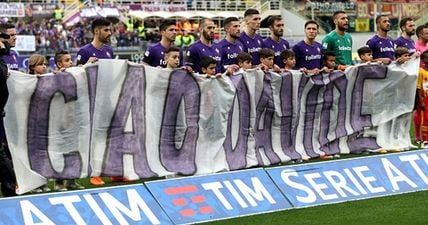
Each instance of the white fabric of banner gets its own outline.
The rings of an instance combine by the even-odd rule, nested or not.
[[[415,95],[419,61],[415,59],[401,65],[388,65],[367,64],[350,67],[345,72],[337,71],[310,77],[295,71],[279,74],[254,69],[238,73],[230,77],[225,75],[215,78],[179,70],[174,71],[134,64],[123,60],[100,60],[95,64],[83,67],[73,67],[62,73],[37,76],[12,71],[8,83],[10,95],[6,108],[5,127],[19,187],[18,193],[22,194],[46,183],[48,178],[81,178],[93,175],[110,176],[122,176],[133,179],[179,174],[184,175],[204,174],[279,163],[297,159],[313,158],[322,155],[357,153],[370,149],[404,149],[410,146],[409,130]]]

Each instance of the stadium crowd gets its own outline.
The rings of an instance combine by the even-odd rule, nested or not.
[[[151,66],[175,69],[181,68],[193,72],[204,74],[209,77],[224,73],[231,75],[240,70],[256,67],[266,71],[282,72],[295,69],[311,75],[338,70],[344,70],[355,63],[352,59],[352,35],[348,33],[349,19],[345,11],[338,11],[332,14],[332,20],[335,27],[320,43],[315,40],[318,33],[319,25],[315,20],[308,20],[302,27],[306,36],[293,46],[282,37],[284,33],[284,21],[280,16],[271,16],[267,22],[271,33],[269,37],[263,38],[258,33],[261,22],[260,11],[253,9],[246,9],[242,21],[235,17],[230,17],[224,20],[223,27],[227,36],[214,43],[216,25],[212,19],[202,19],[196,28],[200,35],[198,40],[186,40],[188,29],[177,26],[176,21],[166,20],[160,24],[158,30],[160,39],[150,36],[147,32],[143,35],[121,23],[112,26],[111,21],[103,18],[82,22],[73,27],[64,27],[59,23],[52,21],[13,24],[7,23],[0,25],[1,81],[0,93],[1,99],[0,112],[2,112],[7,99],[7,90],[6,81],[9,70],[17,69],[16,53],[9,48],[15,46],[17,34],[35,34],[40,54],[33,54],[29,60],[29,73],[39,76],[47,72],[47,62],[44,55],[50,48],[56,52],[55,61],[58,70],[64,70],[73,65],[71,53],[59,49],[80,48],[76,55],[76,65],[95,63],[98,59],[115,58],[112,46],[121,46],[138,45],[143,39],[153,42],[144,53],[144,63]],[[381,15],[376,18],[377,30],[371,39],[367,41],[367,46],[360,46],[358,53],[363,63],[398,64],[404,63],[412,57],[421,57],[423,62],[428,62],[428,24],[416,26],[412,18],[403,18],[399,25],[402,35],[395,40],[388,36],[391,26],[389,16]],[[14,176],[3,127],[1,123],[0,179],[3,196],[13,196],[15,188]],[[428,129],[420,129],[426,126],[421,118],[428,110],[424,110],[428,103],[428,96],[420,80],[418,87],[415,120],[416,140],[428,143]],[[56,180],[55,190],[60,191],[83,188],[74,180]],[[91,177],[92,185],[103,185],[105,181],[100,177]],[[428,79],[427,64],[421,63],[421,77]],[[111,181],[130,181],[121,177],[111,177]],[[45,185],[36,190],[38,192],[50,190]],[[411,37],[416,34],[417,38],[415,43]],[[322,158],[334,158],[331,154]],[[182,35],[177,33],[183,31]]]

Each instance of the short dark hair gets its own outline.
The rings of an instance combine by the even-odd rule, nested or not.
[[[409,49],[405,47],[397,47],[394,52],[394,57],[397,58],[398,58],[404,55],[405,54],[409,54]]]
[[[216,60],[211,57],[207,56],[203,56],[200,61],[200,64],[201,68],[207,69],[211,64],[216,64],[217,62]]]
[[[173,25],[177,25],[176,24],[174,21],[170,20],[166,20],[162,22],[159,26],[159,31],[164,31],[169,27]]]
[[[382,17],[389,17],[386,15],[379,15],[377,16],[375,22],[376,20],[376,24],[379,24]]]
[[[275,53],[272,49],[268,48],[262,48],[259,52],[260,59],[261,58],[266,58],[271,57],[275,55]]]
[[[94,20],[91,25],[91,30],[93,33],[95,29],[99,27],[106,26],[110,26],[111,24],[112,23],[108,20],[104,18],[98,18]]]
[[[346,14],[346,12],[342,10],[338,10],[340,11],[335,11],[333,14],[332,18],[334,19],[332,20],[336,19],[337,15],[342,14]]]
[[[260,14],[258,10],[251,8],[247,9],[244,13],[244,17],[248,17],[247,16]]]
[[[10,23],[1,23],[0,26],[0,32],[6,32],[7,29],[10,29],[15,28],[15,25]]]
[[[170,47],[165,50],[165,54],[167,54],[171,52],[179,52],[180,50],[178,47],[172,46]]]
[[[290,59],[288,58],[295,57],[295,53],[291,50],[289,49],[285,49],[287,50],[282,51],[280,55],[280,58],[283,60]]]
[[[71,54],[67,51],[63,50],[59,50],[59,51],[55,53],[54,59],[55,65],[59,66],[58,65],[58,64],[61,60],[64,55]]]
[[[372,53],[372,51],[368,46],[364,46],[360,48],[357,50],[357,52],[358,54],[361,59],[361,56],[368,53]]]
[[[274,21],[278,21],[282,20],[282,17],[278,15],[272,15],[274,16],[270,16],[267,22],[268,22],[268,26],[271,27],[269,26],[274,26],[272,25],[276,22]]]
[[[407,22],[412,21],[413,21],[413,18],[409,17],[404,17],[406,18],[401,19],[399,25],[400,29],[403,30],[402,28],[406,26]]]
[[[225,19],[223,23],[223,27],[225,28],[230,25],[231,22],[240,21],[237,17],[229,17]]]
[[[250,62],[252,61],[252,57],[251,54],[250,54],[246,52],[240,52],[237,56],[237,60],[238,64],[241,63],[248,61]]]
[[[314,20],[311,20],[307,21],[304,25],[305,30],[307,26],[307,25],[311,24],[315,24],[317,26],[317,30],[319,28],[319,24],[315,21]]]
[[[323,54],[325,61],[329,56],[332,57],[336,57],[336,54],[332,51],[325,51]]]
[[[214,22],[212,19],[208,18],[204,18],[203,20],[202,18],[200,25],[199,24],[199,29],[203,29],[207,23],[209,21]]]
[[[416,28],[416,36],[419,38],[423,31],[423,29],[428,28],[428,24],[423,24],[425,25],[421,25]]]

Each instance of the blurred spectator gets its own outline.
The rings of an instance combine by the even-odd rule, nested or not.
[[[34,35],[36,42],[36,51],[42,54],[51,54],[61,50],[71,51],[73,48],[77,49],[92,40],[92,35],[90,25],[93,19],[84,19],[72,26],[67,26],[52,18],[53,19],[47,20],[45,19],[37,21],[26,21],[20,20],[16,22],[16,28],[18,35]],[[113,26],[113,33],[111,39],[111,45],[114,47],[120,47],[141,46],[140,40],[145,41],[154,42],[159,39],[157,29],[150,30],[150,35],[148,34],[148,30],[145,22],[136,22],[132,26],[128,23],[128,28],[124,23],[120,22]],[[156,24],[156,21],[149,21],[148,23]]]

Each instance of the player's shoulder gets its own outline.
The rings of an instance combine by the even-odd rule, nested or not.
[[[78,50],[77,54],[83,54],[89,52],[91,47],[91,46],[90,42],[89,44],[87,44],[83,46]]]
[[[322,39],[322,42],[329,42],[335,39],[335,32],[333,31],[329,33]]]

